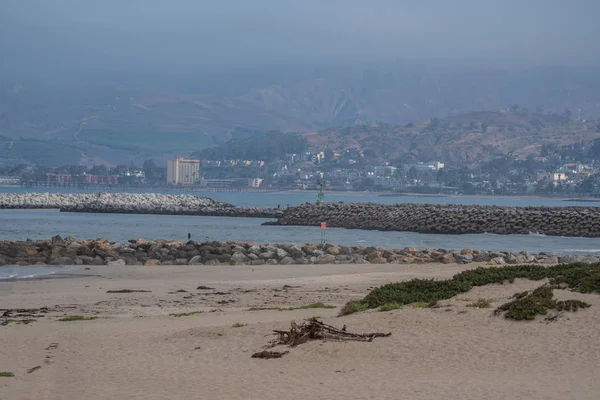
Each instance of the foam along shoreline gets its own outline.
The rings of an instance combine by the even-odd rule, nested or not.
[[[422,233],[445,234],[473,234],[482,233],[505,234],[527,234],[534,232],[550,236],[581,237],[600,237],[600,207],[513,207],[447,204],[417,204],[413,203],[391,204],[363,203],[341,203],[314,204],[307,203],[296,207],[291,207],[285,210],[282,217],[273,222],[266,222],[262,225],[290,225],[319,226],[324,220],[329,227],[390,231],[408,231]]]
[[[181,195],[142,193],[133,194],[129,193],[0,193],[0,209],[58,209],[62,212],[111,213],[173,215],[218,216],[268,218],[278,218],[283,215],[283,211],[279,209],[252,207],[240,207],[230,204],[216,201],[210,198],[192,195]]]
[[[221,242],[169,241],[162,239],[148,241],[141,238],[122,243],[111,242],[106,239],[86,240],[78,241],[71,237],[63,238],[55,235],[51,240],[29,241],[0,241],[0,265],[118,265],[243,265],[340,264],[418,264],[439,263],[450,264],[455,263],[466,264],[477,262],[495,265],[528,263],[549,264],[576,262],[600,262],[600,256],[590,255],[557,255],[542,253],[537,254],[501,252],[467,249],[459,250],[406,248],[402,249],[390,249],[368,246],[338,246],[329,243],[319,244],[291,244],[287,243],[271,244],[258,244],[237,241]]]

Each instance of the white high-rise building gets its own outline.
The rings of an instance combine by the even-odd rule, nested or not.
[[[200,160],[185,159],[182,157],[176,157],[178,158],[168,160],[167,167],[167,183],[177,185],[190,185],[196,183],[200,178]]]

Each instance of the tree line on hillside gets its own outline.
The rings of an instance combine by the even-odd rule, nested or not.
[[[308,142],[304,137],[298,134],[290,133],[284,133],[277,131],[272,131],[255,137],[235,138],[221,145],[192,153],[191,157],[194,158],[214,160],[262,160],[266,162],[276,161],[282,158],[287,154],[300,154],[306,152],[308,148]]]
[[[14,166],[4,165],[0,165],[0,176],[15,176],[19,177],[24,181],[42,182],[47,180],[47,174],[94,175],[104,176],[113,175],[119,176],[119,183],[126,184],[140,183],[140,177],[135,175],[135,172],[144,172],[144,177],[143,181],[149,184],[166,182],[166,167],[157,166],[153,160],[146,160],[141,167],[132,165],[119,165],[112,167],[104,165],[95,165],[91,167],[73,164],[54,167],[39,165],[33,166],[25,164],[21,164]]]

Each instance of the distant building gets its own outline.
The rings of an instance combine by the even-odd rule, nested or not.
[[[20,182],[20,178],[17,176],[0,176],[0,184],[13,185],[19,184]]]
[[[167,183],[175,185],[190,185],[195,183],[200,177],[200,160],[185,159],[182,157],[176,157],[178,158],[168,160],[167,167]]]
[[[407,171],[414,167],[417,171],[437,171],[444,168],[444,163],[443,163],[435,161],[431,162],[427,162],[427,163],[420,162],[417,164],[404,164],[403,166],[406,171]]]
[[[78,175],[66,174],[60,174],[46,173],[47,183],[67,185],[68,184],[83,184],[114,185],[118,184],[118,176],[114,175],[110,175],[104,176],[98,175],[82,174]]]
[[[199,182],[200,186],[205,187],[246,187],[259,188],[263,180],[264,179],[258,178],[229,178],[225,179],[201,179]]]
[[[566,181],[567,179],[567,175],[564,173],[554,173],[553,175],[553,179],[555,182]]]

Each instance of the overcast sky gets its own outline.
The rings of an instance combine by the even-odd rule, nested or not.
[[[275,64],[329,64],[390,61],[401,57],[406,59],[493,60],[531,64],[600,65],[600,47],[597,42],[600,37],[600,0],[264,0],[0,0],[0,62],[5,71],[38,71],[79,67],[129,71],[144,70],[192,69],[218,65]]]

